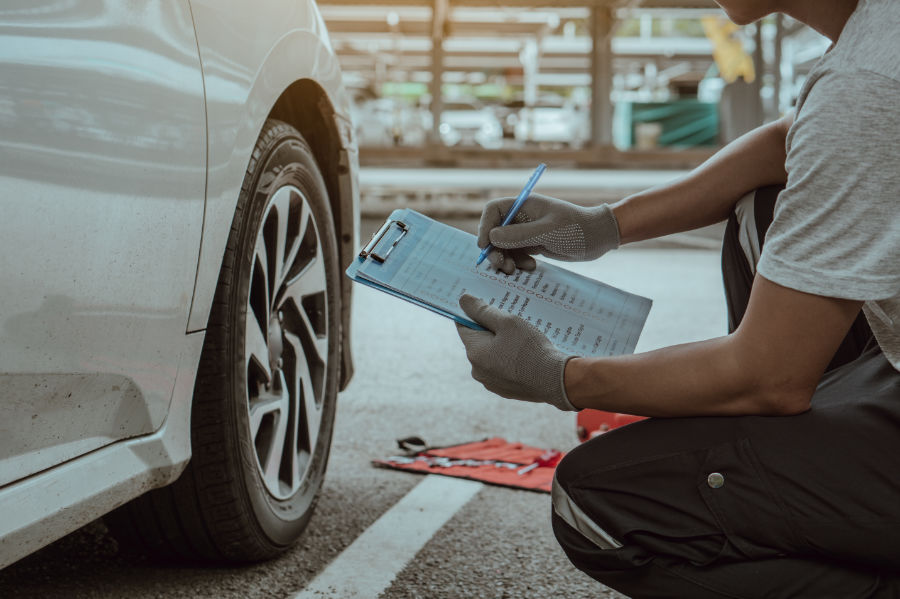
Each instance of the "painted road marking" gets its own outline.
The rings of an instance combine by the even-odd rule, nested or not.
[[[478,482],[436,475],[429,475],[366,530],[301,591],[294,595],[293,599],[346,599],[364,597],[374,598],[391,584],[396,576],[435,533],[481,489],[483,484]]]

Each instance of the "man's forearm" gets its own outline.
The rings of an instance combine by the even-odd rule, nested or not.
[[[569,401],[577,408],[589,408],[654,417],[755,414],[782,414],[803,409],[792,409],[792,401],[779,402],[778,398],[770,396],[764,381],[753,381],[747,365],[740,365],[731,336],[665,348],[647,353],[609,358],[573,358],[566,364],[565,387]]]
[[[577,408],[590,408],[648,416],[676,416],[760,414],[769,415],[797,414],[807,409],[822,374],[860,310],[861,302],[813,295],[789,289],[757,275],[746,312],[738,330],[726,337],[670,347],[646,353],[612,358],[573,358],[566,363],[564,381],[568,401]]]
[[[685,177],[668,184],[647,190],[628,197],[613,205],[613,210],[618,222],[621,243],[628,243],[694,229],[725,220],[733,207],[734,203],[747,193],[757,188],[786,182],[785,161],[785,138],[793,118],[789,116],[754,130],[731,143]]]

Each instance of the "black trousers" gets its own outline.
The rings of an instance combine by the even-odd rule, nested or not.
[[[553,531],[573,564],[600,582],[634,598],[825,598],[900,597],[900,375],[881,354],[862,319],[857,322],[816,391],[810,411],[791,417],[700,417],[644,420],[609,432],[576,448],[558,465],[553,493]],[[722,254],[731,328],[739,323],[747,303],[754,269],[739,242],[739,229],[757,231],[761,243],[777,190],[756,193],[753,223],[730,221]]]

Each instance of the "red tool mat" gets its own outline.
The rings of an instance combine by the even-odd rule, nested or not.
[[[578,412],[576,422],[577,426],[576,431],[579,440],[583,442],[591,439],[596,436],[612,429],[645,419],[644,417],[589,409],[585,409]]]
[[[542,492],[550,492],[555,467],[564,454],[556,450],[547,450],[507,441],[501,438],[491,438],[481,441],[439,448],[426,448],[403,455],[394,456],[381,460],[373,460],[373,464],[377,466],[425,474],[436,474],[475,480],[496,485]],[[408,440],[402,440],[398,442],[403,449],[409,447]]]

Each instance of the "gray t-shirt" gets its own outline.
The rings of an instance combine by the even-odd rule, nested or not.
[[[808,293],[848,299],[865,300],[863,311],[884,353],[896,369],[900,370],[900,0],[861,0],[838,40],[810,73],[799,97],[795,121],[786,138],[788,185],[779,196],[757,271],[777,284]]]

